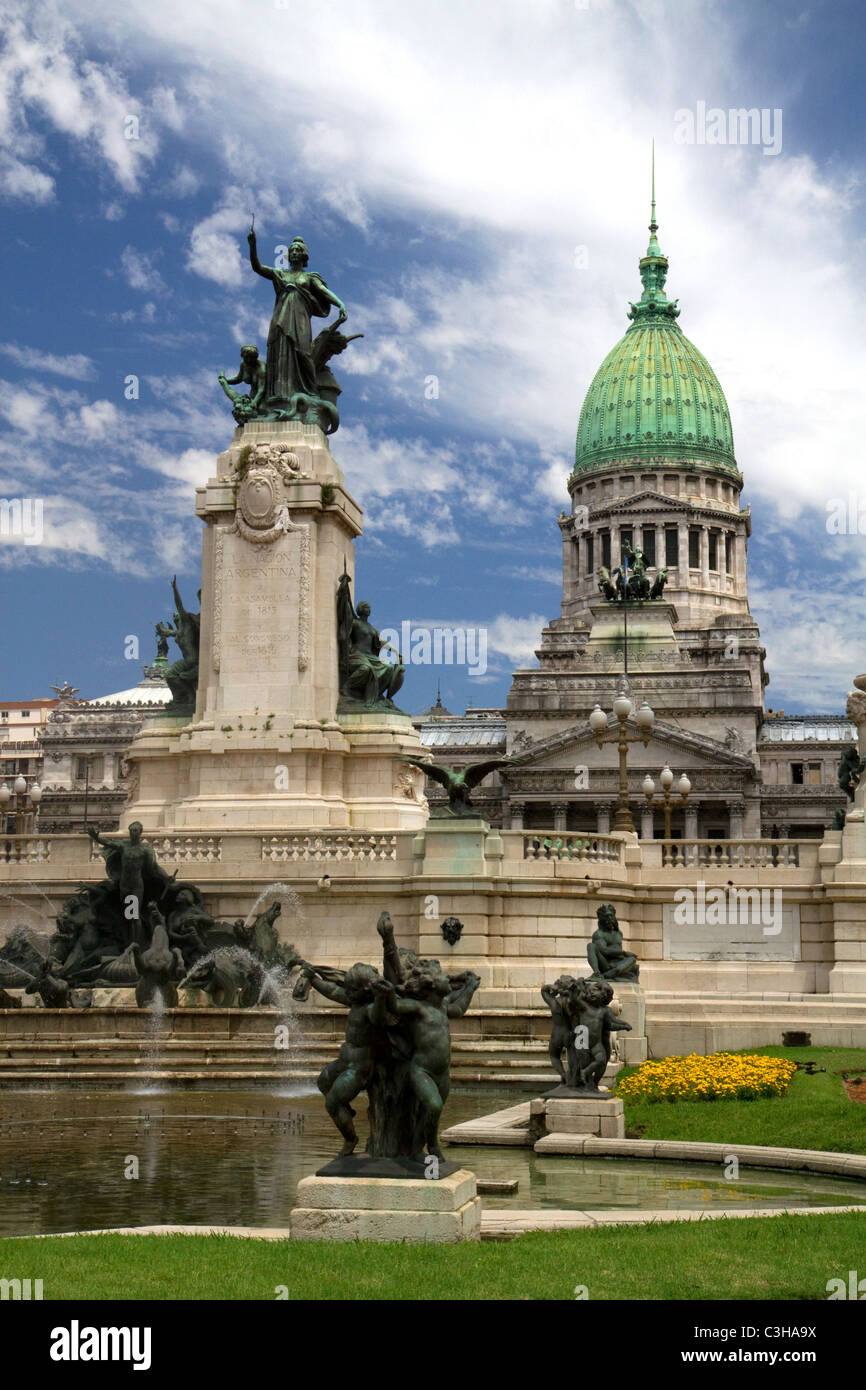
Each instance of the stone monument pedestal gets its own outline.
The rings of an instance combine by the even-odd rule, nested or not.
[[[484,876],[492,871],[486,862],[502,859],[502,841],[498,831],[493,831],[481,817],[430,817],[424,829],[415,839],[413,852],[420,872],[426,875],[459,876],[473,875]]]
[[[548,1134],[571,1134],[592,1135],[604,1138],[625,1138],[623,1101],[619,1099],[586,1096],[570,1098],[537,1097],[530,1102],[530,1124],[532,1131],[542,1138]]]
[[[476,1176],[468,1170],[460,1169],[452,1175],[435,1180],[404,1178],[348,1178],[313,1176],[300,1180],[297,1193],[297,1207],[290,1212],[290,1234],[293,1239],[345,1241],[360,1239],[380,1242],[449,1243],[480,1239],[481,1201],[477,1195]]]
[[[615,1039],[620,1058],[625,1065],[637,1065],[647,1060],[646,1009],[644,993],[639,983],[630,981],[610,981],[615,993],[615,997],[622,1005],[622,1018],[631,1025],[631,1031],[616,1032],[611,1035]]]
[[[252,421],[238,428],[229,448],[218,456],[216,473],[197,493],[197,513],[204,524],[197,708],[185,718],[161,716],[148,721],[130,746],[131,798],[123,824],[140,819],[146,830],[175,829],[183,831],[337,829],[383,830],[420,829],[427,818],[422,775],[402,760],[422,753],[410,715],[386,708],[375,712],[339,713],[337,594],[342,573],[354,574],[354,541],[361,531],[361,509],[346,490],[343,474],[320,427],[296,421]]]

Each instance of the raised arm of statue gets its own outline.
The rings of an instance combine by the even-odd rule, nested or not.
[[[172,588],[178,614],[182,617],[186,614],[176,582],[176,574],[172,580]]]
[[[377,926],[377,930],[383,942],[383,972],[385,980],[395,985],[403,984],[404,974],[402,963],[395,939],[394,928],[388,912],[383,912],[380,916]]]
[[[467,972],[464,981],[446,997],[444,1004],[445,1011],[449,1018],[463,1017],[468,1008],[474,994],[480,985],[480,978],[472,972]]]
[[[272,267],[264,266],[260,261],[257,254],[257,245],[255,232],[251,230],[248,234],[249,253],[251,266],[254,271],[258,274],[273,281],[275,277],[275,272]]]

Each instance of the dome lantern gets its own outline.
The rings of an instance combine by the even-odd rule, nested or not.
[[[680,312],[677,301],[668,299],[665,288],[669,262],[657,240],[654,161],[649,245],[639,264],[643,293],[628,309],[631,326],[606,357],[590,385],[581,410],[576,443],[574,475],[609,466],[705,465],[728,470],[739,478],[727,401],[711,365],[683,333],[676,320]]]

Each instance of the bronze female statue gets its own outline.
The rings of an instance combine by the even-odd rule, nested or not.
[[[289,270],[262,265],[258,257],[255,232],[251,229],[248,238],[251,265],[254,271],[273,283],[276,299],[267,341],[264,389],[264,402],[268,409],[295,412],[298,404],[292,400],[300,393],[317,400],[317,365],[314,359],[311,326],[311,317],[327,317],[333,305],[340,312],[333,326],[338,327],[347,319],[347,311],[342,301],[330,291],[320,275],[306,269],[309,258],[307,248],[302,238],[296,236],[288,249]]]

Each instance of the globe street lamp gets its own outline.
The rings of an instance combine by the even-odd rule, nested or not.
[[[674,780],[674,775],[670,768],[666,765],[660,774],[659,779],[663,795],[664,819],[664,838],[669,841],[671,837],[671,796]],[[652,810],[652,803],[656,788],[653,778],[649,774],[644,778],[642,786],[647,802],[648,809]],[[684,772],[677,783],[677,790],[682,798],[683,806],[687,803],[688,797],[691,790],[691,783]]]
[[[613,711],[619,726],[608,730],[608,716],[597,703],[589,717],[589,724],[600,749],[607,743],[617,742],[619,754],[619,786],[617,808],[614,820],[614,830],[634,833],[635,828],[629,806],[627,757],[629,744],[639,741],[648,746],[655,718],[654,712],[645,700],[634,715],[639,730],[638,734],[628,733],[626,725],[635,708],[623,681],[613,703]]]
[[[28,790],[25,777],[19,774],[13,782],[12,789],[5,783],[0,786],[0,812],[13,812],[15,816],[15,834],[20,836],[23,832],[25,816],[36,813],[42,797],[42,790],[35,781]]]

